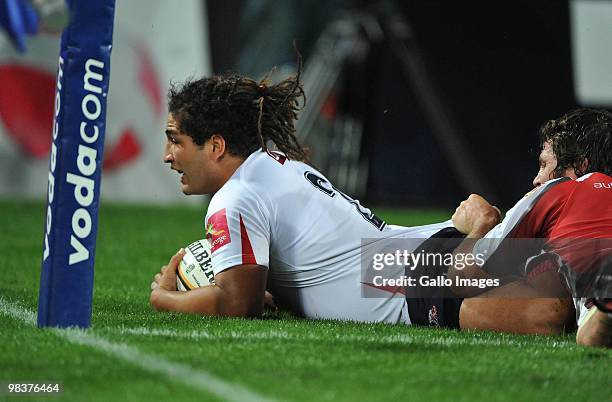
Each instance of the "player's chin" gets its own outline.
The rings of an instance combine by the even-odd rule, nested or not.
[[[183,194],[188,195],[189,195],[193,194],[193,192],[190,187],[190,186],[186,184],[182,184],[181,187]]]

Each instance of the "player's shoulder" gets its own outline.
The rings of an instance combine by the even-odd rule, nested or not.
[[[223,209],[234,208],[244,208],[256,204],[260,201],[261,195],[256,193],[248,184],[235,178],[230,178],[210,199],[207,211],[212,212]]]
[[[538,204],[540,205],[547,202],[551,202],[551,200],[560,199],[571,193],[575,189],[577,185],[577,181],[572,179],[568,177],[563,177],[558,179],[554,179],[547,182],[540,188],[539,197],[540,201]]]
[[[560,191],[563,192],[567,187],[565,186],[573,186],[572,181],[569,177],[562,177],[547,181],[542,185],[532,190],[516,203],[515,206],[508,211],[507,215],[512,214],[523,216],[537,206],[541,206],[543,198],[551,198],[550,196]]]
[[[285,171],[288,166],[293,166],[296,162],[291,160],[283,153],[279,151],[259,150],[254,152],[247,158],[243,164],[242,174],[247,175],[253,172],[264,173],[276,173]]]
[[[543,197],[547,200],[562,199],[567,198],[576,193],[591,192],[596,197],[595,190],[602,189],[612,189],[612,178],[604,173],[595,172],[591,172],[580,177],[574,180],[566,180],[557,184],[559,185],[551,185],[547,194]],[[553,184],[554,181],[548,182]]]
[[[243,163],[231,179],[239,181],[247,187],[254,191],[267,192],[273,185],[287,180],[291,180],[302,163],[290,160],[283,153],[276,151],[263,151],[259,150],[251,154]]]
[[[315,170],[305,163],[287,158],[282,152],[276,151],[256,151],[247,158],[233,179],[237,180],[249,190],[260,195],[262,199],[273,199],[284,194],[288,191],[298,191],[303,187],[305,182],[303,177],[306,171]]]
[[[545,206],[550,206],[550,196],[551,190],[559,186],[572,181],[570,178],[564,177],[562,178],[552,179],[532,190],[522,198],[511,208],[507,211],[503,220],[486,235],[487,238],[501,239],[509,236],[516,231],[516,228],[524,221],[526,216],[530,214],[538,214],[543,210]]]
[[[268,192],[279,172],[275,172],[275,164],[280,164],[270,154],[262,151],[256,151],[245,160],[228,180],[211,198],[208,209],[210,211],[215,211],[228,208],[254,208],[265,203],[269,196]]]
[[[612,192],[605,194],[601,193],[598,189],[612,188],[612,181],[609,176],[602,173],[593,172],[582,176],[574,180],[568,178],[564,178],[550,181],[545,184],[537,201],[534,205],[534,214],[545,214],[554,211],[567,210],[567,205],[571,206],[573,212],[577,211],[575,208],[577,200],[580,200],[579,205],[582,209],[601,204],[602,200],[607,199],[602,197],[611,196]]]
[[[592,172],[580,177],[576,181],[579,185],[584,186],[592,187],[596,189],[612,189],[612,177],[606,174],[598,172]]]

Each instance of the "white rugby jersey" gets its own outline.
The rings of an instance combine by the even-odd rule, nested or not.
[[[450,221],[437,224],[409,228],[387,225],[365,208],[333,187],[322,174],[307,164],[289,160],[282,153],[257,151],[248,157],[225,184],[211,199],[206,217],[207,237],[211,243],[213,269],[215,274],[240,264],[257,264],[268,268],[268,288],[280,305],[287,307],[295,313],[311,318],[349,320],[367,322],[410,323],[405,298],[381,289],[374,289],[379,298],[362,298],[363,288],[360,259],[362,239],[375,243],[380,239],[397,238],[428,238],[443,228],[453,226]]]

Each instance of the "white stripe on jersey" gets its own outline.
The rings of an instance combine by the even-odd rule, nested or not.
[[[511,232],[532,209],[543,194],[559,182],[568,180],[568,178],[561,178],[550,180],[526,195],[509,210],[507,212],[503,220],[490,231],[481,239],[476,242],[473,249],[473,254],[478,254],[484,257],[485,262],[493,255],[495,251]]]

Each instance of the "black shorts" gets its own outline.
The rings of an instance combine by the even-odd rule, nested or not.
[[[459,329],[459,313],[463,299],[456,296],[447,288],[442,287],[433,289],[429,287],[427,288],[411,287],[406,289],[406,297],[410,319],[413,325],[441,327],[455,329]],[[452,253],[457,246],[462,242],[465,236],[454,228],[450,227],[441,230],[422,243],[418,248],[418,252],[431,253]],[[434,276],[446,276],[449,267],[442,264],[434,266],[417,266],[413,269],[406,269],[406,275],[417,279],[423,275]]]

